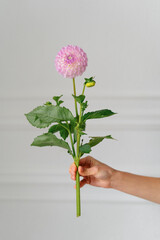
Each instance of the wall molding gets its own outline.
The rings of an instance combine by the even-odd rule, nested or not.
[[[103,92],[102,90],[101,94],[95,94],[91,93],[87,95],[87,98],[91,99],[95,99],[95,98],[99,100],[104,99],[119,100],[119,99],[124,100],[159,100],[160,102],[160,93],[138,93],[128,93],[126,94],[112,93]],[[48,94],[49,95],[39,94],[36,93],[36,95],[30,95],[29,97],[24,95],[9,95],[11,96],[1,95],[0,97],[0,101],[10,101],[14,100],[15,101],[23,100],[32,101],[37,100],[44,101],[42,100],[51,98],[52,100],[52,95]],[[64,98],[65,100],[69,100],[71,99],[71,95],[67,93],[64,93]]]
[[[160,131],[160,122],[158,123],[154,121],[153,121],[149,123],[141,121],[135,121],[127,122],[123,121],[125,122],[119,122],[118,124],[114,123],[110,123],[102,124],[103,123],[95,124],[90,124],[88,128],[89,131],[93,132],[101,132],[105,130],[106,127],[107,131]],[[11,132],[15,131],[28,132],[32,132],[35,130],[30,126],[26,126],[26,124],[22,123],[0,123],[0,131],[3,132]],[[46,132],[45,128],[44,131],[45,132]]]
[[[53,201],[75,201],[75,195],[74,182],[70,179],[69,174],[63,173],[49,173],[51,172],[45,173],[14,173],[8,172],[4,173],[0,172],[0,201],[5,201],[9,200],[12,201],[16,200],[21,201]],[[123,202],[130,203],[142,203],[146,201],[136,197],[110,189],[96,188],[89,186],[84,186],[86,187],[81,189],[81,197],[82,201],[97,202],[106,202],[119,203]]]
[[[43,181],[40,178],[39,181],[31,181],[31,177],[29,181],[24,180],[24,176],[20,181],[8,180],[10,181],[0,181],[0,201],[57,201],[75,201],[76,196],[76,192],[74,188],[74,183],[70,181],[63,182],[53,181]],[[83,205],[83,201],[94,202],[108,202],[117,203],[121,202],[132,203],[140,203],[145,201],[143,200],[126,194],[110,189],[103,189],[93,188],[89,186],[84,187],[86,188],[81,189],[81,200]],[[47,178],[48,180],[48,175]]]

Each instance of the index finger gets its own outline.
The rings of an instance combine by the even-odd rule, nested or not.
[[[78,171],[77,170],[77,168],[74,162],[70,165],[69,172],[69,173],[74,172]]]
[[[86,156],[88,157],[81,158],[79,162],[80,167],[81,166],[90,167],[91,165],[91,160],[90,156]]]

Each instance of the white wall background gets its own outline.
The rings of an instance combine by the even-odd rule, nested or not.
[[[155,176],[160,176],[160,43],[160,0],[154,0],[98,0],[58,0],[0,0],[0,57],[1,65],[0,78],[0,160],[0,240],[23,240],[78,239],[141,240],[160,240],[160,210],[159,205],[122,193],[111,190],[100,189],[87,186],[81,190],[82,206],[82,217],[77,219],[75,215],[75,191],[68,170],[72,160],[67,153],[59,148],[38,148],[30,147],[33,138],[42,132],[29,125],[24,116],[27,112],[49,100],[55,95],[64,94],[65,103],[73,109],[73,104],[71,100],[72,80],[62,78],[56,71],[54,65],[54,59],[61,47],[69,44],[78,45],[87,52],[89,63],[87,70],[83,77],[96,76],[96,87],[88,90],[89,110],[94,110],[104,107],[111,109],[119,114],[105,120],[91,121],[88,129],[89,135],[104,135],[104,132],[113,135],[118,141],[108,141],[104,142],[92,151],[92,156],[118,169],[144,175]],[[77,84],[81,85],[81,78],[77,78]]]

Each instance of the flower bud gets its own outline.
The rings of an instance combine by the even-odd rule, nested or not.
[[[91,78],[85,78],[85,83],[84,83],[86,87],[93,87],[94,86],[96,82],[92,79],[94,79],[94,77],[89,77]]]
[[[85,84],[87,88],[88,87],[93,87],[95,85],[95,81],[90,81],[92,82],[89,82]]]

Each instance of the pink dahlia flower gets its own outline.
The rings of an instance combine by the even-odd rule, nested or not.
[[[79,47],[77,46],[68,45],[68,46],[62,48],[57,55],[55,61],[56,70],[62,75],[66,78],[74,78],[83,74],[83,73],[86,69],[87,65],[87,61],[88,61],[86,53]]]

